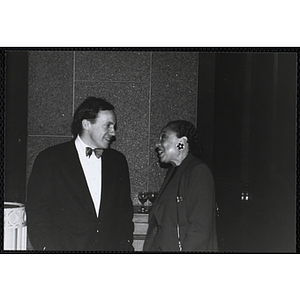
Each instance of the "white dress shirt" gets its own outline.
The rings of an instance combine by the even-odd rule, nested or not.
[[[86,156],[86,147],[92,148],[88,145],[86,145],[78,135],[75,141],[75,144],[80,160],[88,186],[91,196],[93,200],[95,209],[97,216],[99,215],[99,211],[101,199],[102,179],[102,157],[98,158],[96,157],[94,151],[91,156]]]

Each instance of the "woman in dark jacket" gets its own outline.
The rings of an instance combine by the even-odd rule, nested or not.
[[[149,218],[149,226],[143,250],[148,251],[205,251],[210,252],[218,250],[216,230],[216,208],[214,190],[214,182],[212,174],[210,170],[206,164],[198,158],[200,151],[200,147],[196,129],[190,122],[182,120],[170,122],[162,129],[159,142],[156,149],[161,163],[170,165],[164,181],[156,200],[151,210]]]

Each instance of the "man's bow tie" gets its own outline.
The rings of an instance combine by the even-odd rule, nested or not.
[[[90,156],[89,157],[92,155],[93,151],[98,159],[102,156],[103,150],[99,148],[91,149],[93,148],[87,147],[86,148],[86,156]]]

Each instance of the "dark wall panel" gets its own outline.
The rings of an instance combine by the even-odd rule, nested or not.
[[[213,164],[212,168],[216,184],[216,196],[221,214],[219,233],[224,239],[223,247],[224,251],[245,252],[294,252],[296,245],[295,240],[296,236],[295,217],[296,208],[295,173],[295,150],[296,78],[296,66],[297,58],[296,54],[272,53],[215,53],[215,65],[212,57],[208,58],[210,63],[201,60],[204,55],[200,54],[199,80],[203,80],[199,85],[198,124],[208,129],[205,135],[202,130],[203,141],[208,144],[213,151]],[[205,84],[205,76],[214,82]]]
[[[8,51],[6,54],[6,99],[5,108],[6,112],[5,129],[5,201],[13,202],[25,203],[26,183],[26,164],[27,142],[27,112],[28,90],[28,55],[26,51],[21,52],[17,51]]]

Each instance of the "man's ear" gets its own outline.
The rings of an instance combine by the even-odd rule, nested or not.
[[[83,119],[82,122],[82,128],[85,130],[89,130],[90,126],[91,123],[89,123],[91,122],[85,119]]]

